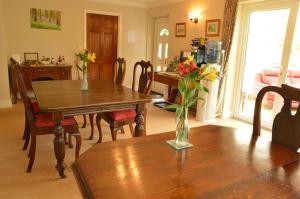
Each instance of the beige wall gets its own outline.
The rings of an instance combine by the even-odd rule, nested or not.
[[[6,107],[11,106],[10,94],[9,93],[8,72],[7,61],[6,56],[7,58],[6,51],[6,36],[4,28],[4,25],[5,21],[3,13],[4,11],[3,2],[5,1],[1,0],[0,1],[0,81],[0,107]]]
[[[170,35],[169,40],[169,57],[171,58],[178,54],[182,50],[190,50],[191,48],[190,44],[192,39],[196,37],[205,37],[205,20],[212,19],[222,19],[224,10],[225,0],[186,0],[182,2],[165,6],[151,9],[149,10],[150,24],[154,17],[169,16]],[[187,26],[187,34],[185,38],[175,37],[175,23],[186,22]],[[194,9],[199,9],[202,17],[196,25],[190,22],[188,18],[188,13]],[[221,37],[212,37],[209,39],[219,40]],[[149,53],[150,46],[148,49],[148,57],[151,57],[151,53]],[[149,31],[151,28],[151,23],[149,26]],[[147,39],[150,41],[153,39]],[[152,45],[151,43],[148,45]]]
[[[84,10],[93,10],[98,12],[102,11],[121,15],[121,40],[119,43],[120,47],[119,52],[119,56],[123,56],[127,61],[128,72],[125,78],[125,86],[131,86],[132,76],[133,64],[138,60],[145,59],[146,55],[147,14],[147,10],[140,8],[134,8],[98,3],[89,2],[82,0],[10,0],[5,2],[5,16],[10,22],[6,24],[7,40],[7,55],[18,54],[23,58],[23,52],[38,52],[40,56],[44,56],[57,58],[60,55],[65,55],[65,58],[68,63],[73,63],[75,58],[75,52],[84,47]],[[30,8],[36,8],[60,10],[62,14],[62,30],[58,31],[56,30],[34,29],[30,28]],[[135,31],[136,40],[135,43],[128,43],[128,31]],[[73,79],[77,79],[77,73],[75,68],[73,68]]]

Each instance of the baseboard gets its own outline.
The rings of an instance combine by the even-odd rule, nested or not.
[[[0,108],[7,108],[12,107],[12,103],[10,99],[8,100],[0,100]]]

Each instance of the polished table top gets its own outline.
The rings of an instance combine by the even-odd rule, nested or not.
[[[56,168],[62,178],[66,177],[64,173],[66,166],[64,162],[65,152],[64,131],[62,125],[63,118],[66,116],[72,116],[76,115],[107,112],[132,109],[136,109],[136,115],[135,120],[136,124],[135,131],[135,136],[141,136],[145,135],[144,128],[144,119],[143,117],[145,104],[151,101],[151,97],[132,90],[109,81],[97,80],[93,80],[89,81],[89,89],[85,91],[80,90],[81,84],[80,80],[59,80],[55,81],[42,81],[32,82],[33,90],[40,108],[41,112],[48,112],[52,113],[52,117],[55,124],[54,133],[55,136],[54,141],[54,149],[57,162]]]
[[[132,90],[123,86],[120,86],[109,81],[99,80],[93,80],[89,81],[89,89],[85,91],[80,90],[81,82],[80,80],[59,80],[55,81],[33,81],[32,86],[41,110],[45,112],[62,111],[60,110],[82,107],[89,107],[114,104],[128,104],[132,103],[141,102],[146,103],[151,101],[151,97]]]
[[[97,144],[84,153],[75,161],[73,168],[83,194],[87,198],[214,198],[300,198],[300,154],[287,148],[274,144],[263,138],[251,138],[251,134],[242,129],[235,129],[227,127],[209,125],[191,129],[190,141],[194,146],[188,149],[177,151],[169,146],[166,141],[175,137],[175,132],[171,132],[126,140]]]

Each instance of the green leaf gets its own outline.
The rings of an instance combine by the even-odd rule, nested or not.
[[[186,99],[187,100],[191,99],[195,94],[196,89],[191,89],[193,90],[190,90],[187,92]]]
[[[195,98],[189,102],[188,107],[189,107],[195,103],[199,100],[201,100],[205,101],[206,100],[201,97],[197,97]]]
[[[209,90],[205,87],[203,85],[203,90],[208,93],[209,93]]]
[[[180,79],[182,80],[179,80],[178,86],[179,84],[179,89],[180,93],[184,93],[186,90],[186,86],[184,80]]]
[[[172,104],[170,105],[163,108],[165,109],[177,109],[179,105],[177,104]]]

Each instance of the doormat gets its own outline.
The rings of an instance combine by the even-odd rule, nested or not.
[[[155,105],[153,106],[156,106],[160,108],[164,108],[172,104],[168,102],[157,102],[153,104]],[[164,109],[170,112],[176,112],[176,109]]]

